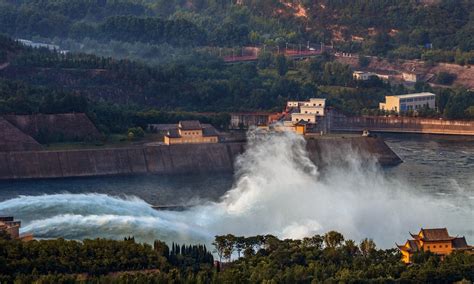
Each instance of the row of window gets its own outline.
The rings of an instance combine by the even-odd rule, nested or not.
[[[414,105],[408,105],[408,106],[404,104],[403,104],[400,106],[401,110],[408,110],[419,109],[423,107],[429,107],[429,104],[427,103],[422,105],[418,105],[412,106]]]
[[[295,117],[294,122],[296,122],[300,121],[300,120],[296,118]],[[311,122],[312,120],[311,119],[307,119],[307,122]],[[300,119],[303,120],[304,122],[304,119]]]
[[[412,98],[400,99],[400,102],[409,102],[420,101],[435,100],[435,97],[434,96],[431,96],[427,97],[422,97]]]
[[[199,132],[185,132],[182,134],[187,135],[201,135],[201,133]]]
[[[178,141],[178,139],[183,143],[189,143],[202,142],[200,141],[202,140],[189,139],[177,138]],[[205,142],[217,142],[218,140],[218,138],[217,137],[213,137],[211,138],[207,138],[209,139],[203,138],[204,139],[201,141]]]
[[[434,249],[438,247],[435,245],[432,246],[433,250]],[[428,248],[426,249],[430,249],[430,246],[429,245],[425,246]],[[446,244],[445,247],[446,248],[448,248],[450,246]],[[439,248],[443,248],[443,246],[441,245],[439,245]]]

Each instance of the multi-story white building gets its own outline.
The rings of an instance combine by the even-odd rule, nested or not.
[[[310,123],[316,123],[318,116],[324,116],[325,104],[326,99],[318,98],[312,98],[308,101],[298,101],[288,102],[287,106],[290,108],[294,108],[298,107],[298,111],[292,112],[291,115],[291,122],[296,123],[303,121]]]

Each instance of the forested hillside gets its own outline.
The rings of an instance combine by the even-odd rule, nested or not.
[[[87,112],[103,132],[120,132],[137,125],[144,127],[148,123],[175,122],[182,118],[198,118],[185,112],[212,112],[217,114],[210,117],[199,117],[204,121],[212,122],[217,126],[225,126],[226,112],[263,110],[270,111],[280,111],[288,100],[300,100],[316,96],[328,98],[328,104],[349,115],[374,113],[385,95],[407,93],[407,89],[401,85],[391,85],[377,79],[362,82],[354,81],[350,67],[334,61],[331,55],[323,54],[308,61],[297,62],[288,60],[283,56],[263,55],[257,64],[226,65],[222,60],[200,53],[158,66],[153,66],[128,60],[76,53],[63,54],[45,49],[36,49],[25,47],[6,37],[0,37],[0,49],[9,66],[0,71],[0,113],[28,114],[43,113]],[[439,111],[447,118],[465,118],[474,117],[474,97],[471,92],[461,88],[456,90],[444,89],[437,91]],[[429,85],[421,83],[415,86],[415,91],[433,91]],[[437,113],[426,111],[419,114],[432,117]]]
[[[118,1],[94,0],[69,1],[65,0],[0,0],[0,31],[15,37],[31,39],[35,38],[57,43],[74,50],[88,50],[95,49],[105,55],[123,55],[149,58],[176,52],[172,48],[215,46],[225,47],[264,44],[271,46],[290,44],[324,43],[333,44],[340,49],[346,51],[405,58],[424,56],[428,59],[444,61],[454,60],[454,54],[448,52],[468,52],[474,50],[474,2],[469,0],[418,1],[412,0],[320,0],[316,1],[298,0],[159,0],[122,0]],[[467,62],[474,55],[457,55],[459,62]],[[433,54],[433,50],[444,50],[448,54]]]

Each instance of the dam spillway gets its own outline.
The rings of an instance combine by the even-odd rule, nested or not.
[[[173,175],[190,174],[233,173],[236,157],[245,151],[246,142],[231,142],[230,143],[200,144],[164,145],[147,146],[124,148],[115,148],[76,150],[36,151],[0,152],[0,180],[80,177],[122,175],[159,174],[169,174]],[[307,138],[306,148],[310,158],[318,167],[322,167],[337,156],[338,149],[349,148],[368,156],[376,158],[380,165],[384,166],[395,165],[401,162],[400,158],[386,145],[383,139],[372,137],[327,137],[323,138]]]

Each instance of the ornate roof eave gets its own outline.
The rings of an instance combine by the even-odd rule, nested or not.
[[[415,234],[412,234],[410,231],[409,233],[413,239],[414,238],[416,240],[420,240],[421,239],[419,235]]]
[[[411,252],[411,249],[406,247],[405,245],[399,245],[396,243],[395,243],[397,247],[401,250],[409,252],[410,250]]]

